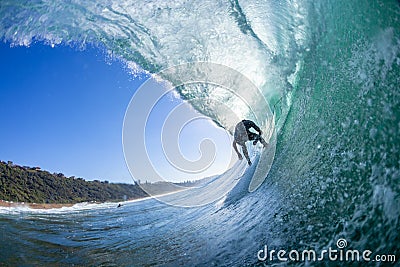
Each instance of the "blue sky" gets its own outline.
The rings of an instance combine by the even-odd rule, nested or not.
[[[4,161],[10,160],[19,165],[39,166],[52,172],[61,172],[69,176],[73,175],[90,180],[97,179],[115,181],[133,182],[124,162],[121,144],[121,127],[126,108],[133,93],[143,80],[133,79],[122,63],[115,60],[106,60],[104,53],[94,48],[88,48],[84,51],[64,46],[53,48],[44,45],[36,44],[29,47],[16,47],[10,48],[10,44],[0,43],[0,69],[1,73],[0,94],[0,110],[2,125],[0,133],[0,159]]]
[[[132,179],[125,164],[121,140],[122,125],[126,109],[133,94],[146,78],[144,74],[134,78],[124,64],[117,60],[107,59],[104,52],[96,48],[88,47],[83,51],[65,46],[52,47],[36,43],[28,47],[12,47],[3,41],[0,45],[0,69],[1,73],[0,94],[0,113],[2,117],[0,135],[0,160],[6,161],[10,160],[19,165],[38,166],[51,172],[61,172],[68,176],[82,177],[88,180],[96,179],[132,183]],[[230,144],[223,139],[225,134],[211,124],[202,122],[201,126],[206,132],[210,132],[226,146],[222,149],[228,150]],[[160,107],[155,112],[163,113],[174,107],[180,101],[166,100],[160,102]],[[182,152],[195,159],[197,155],[189,152],[194,151],[190,145],[194,140],[188,140],[182,144]],[[157,161],[162,157],[159,143],[149,149]],[[187,137],[192,136],[197,140],[204,137],[199,135],[198,129],[183,131]],[[148,124],[160,129],[162,116],[158,116]],[[160,163],[161,168],[169,174],[169,169]]]

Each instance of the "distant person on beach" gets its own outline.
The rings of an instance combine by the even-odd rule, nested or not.
[[[242,151],[246,159],[247,159],[248,165],[252,165],[250,158],[248,154],[247,148],[245,143],[248,141],[253,141],[253,145],[256,145],[259,140],[265,148],[268,144],[261,136],[262,132],[261,130],[253,121],[249,120],[243,120],[237,124],[235,128],[234,136],[233,147],[237,154],[239,159],[242,161],[243,157],[238,150],[237,145],[238,144],[242,147]],[[249,130],[252,128],[259,133],[258,134]]]

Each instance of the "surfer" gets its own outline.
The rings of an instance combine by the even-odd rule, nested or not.
[[[250,157],[249,157],[246,145],[245,143],[248,141],[253,141],[253,145],[256,145],[259,140],[265,148],[268,144],[261,136],[262,132],[261,130],[253,121],[249,120],[242,120],[242,121],[238,123],[235,127],[233,146],[233,147],[236,152],[240,161],[244,158],[243,157],[238,150],[237,145],[238,144],[242,147],[242,151],[249,165],[251,165]],[[252,128],[259,133],[258,134],[249,130]]]

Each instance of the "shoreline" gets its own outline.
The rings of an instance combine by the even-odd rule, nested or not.
[[[66,203],[39,203],[17,202],[1,200],[0,201],[0,208],[2,207],[9,208],[26,207],[32,209],[59,209],[65,207],[71,207],[75,205],[83,203],[94,204],[99,204],[110,203],[121,204],[121,205],[130,203],[135,202],[143,201],[151,199],[157,199],[157,198],[177,193],[188,189],[182,189],[184,190],[179,190],[162,194],[144,197],[140,198],[136,198],[130,199],[124,201],[96,202],[88,202]]]
[[[20,207],[27,207],[33,209],[53,209],[67,207],[71,207],[78,203],[32,203],[20,202],[16,202],[0,200],[0,207],[7,207],[11,208]]]

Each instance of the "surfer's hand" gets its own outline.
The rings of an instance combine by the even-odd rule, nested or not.
[[[242,158],[244,157],[240,154],[238,154],[239,161],[240,160],[244,159]]]

